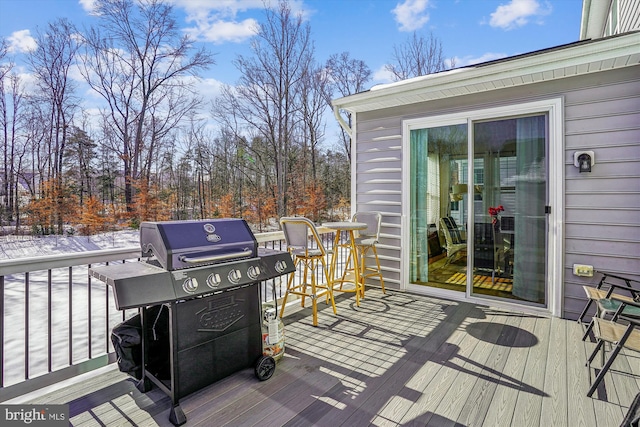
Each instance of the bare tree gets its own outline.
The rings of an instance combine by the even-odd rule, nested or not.
[[[75,60],[78,47],[74,35],[75,31],[69,21],[63,18],[49,24],[46,32],[37,34],[37,48],[29,53],[28,58],[37,80],[40,91],[38,97],[47,107],[49,113],[46,121],[49,127],[49,134],[47,140],[49,158],[53,160],[47,178],[53,180],[53,188],[57,190],[62,188],[63,159],[68,136],[67,132],[76,106],[73,96],[74,85],[70,75],[70,70]],[[62,227],[64,219],[61,214],[62,209],[54,209],[52,223],[57,224],[57,232],[62,233]],[[59,199],[55,201],[58,207],[62,205],[63,201]]]
[[[65,160],[66,170],[65,177],[69,184],[79,196],[80,205],[83,205],[85,200],[95,195],[94,193],[95,187],[93,183],[96,169],[93,163],[96,158],[96,153],[95,149],[97,145],[84,130],[73,125],[69,132],[69,136],[65,156]]]
[[[317,182],[317,160],[319,144],[323,141],[325,128],[324,115],[328,105],[326,101],[330,96],[330,83],[329,76],[322,67],[309,67],[303,75],[300,94],[301,102],[301,118],[303,137],[303,143],[308,144],[308,148],[311,158],[311,178],[313,183]]]
[[[15,221],[17,231],[20,225],[19,184],[22,162],[25,152],[25,141],[19,134],[23,117],[23,101],[25,96],[22,82],[20,76],[12,71],[13,64],[9,63],[0,66],[0,124],[2,131],[4,153],[3,158],[2,185],[0,192],[3,197],[0,213],[0,226],[2,220]],[[0,61],[6,52],[6,46],[0,47]]]
[[[412,36],[407,39],[405,43],[399,46],[395,45],[391,64],[387,64],[385,68],[394,75],[396,81],[438,72],[446,69],[445,60],[440,40],[431,33],[427,38],[414,32]]]
[[[176,101],[174,89],[186,90],[192,87],[193,80],[188,80],[188,76],[194,76],[214,63],[213,56],[202,48],[189,57],[194,47],[194,40],[181,34],[174,17],[172,6],[162,0],[97,0],[96,11],[102,22],[101,29],[93,28],[86,34],[87,58],[82,72],[86,80],[107,102],[105,113],[110,119],[106,122],[120,141],[118,152],[123,162],[125,178],[125,196],[127,210],[131,211],[133,199],[133,182],[144,177],[144,172],[149,170],[148,159],[153,157],[154,144],[158,135],[169,130],[181,115],[176,115],[176,103],[168,107],[163,102],[167,100]]]
[[[348,52],[343,52],[340,54],[335,54],[331,55],[326,64],[327,71],[331,77],[332,88],[339,93],[343,97],[364,91],[366,83],[371,80],[372,72],[370,68],[366,65],[364,61],[351,58]],[[341,128],[341,139],[346,156],[349,161],[351,160],[351,141],[350,137],[345,130]],[[347,122],[351,127],[352,123],[351,113],[346,113],[347,118]],[[327,103],[331,104],[331,99],[327,99]]]
[[[0,192],[2,196],[2,208],[0,212],[0,226],[4,219],[11,220],[13,199],[10,194],[12,178],[10,171],[13,167],[13,163],[10,151],[13,146],[10,142],[10,136],[9,132],[10,128],[9,106],[7,96],[7,85],[9,73],[14,65],[10,63],[3,63],[8,51],[8,45],[4,38],[0,40],[0,126],[2,126],[2,141],[4,152],[3,158],[2,185]]]
[[[300,84],[312,61],[314,48],[310,39],[310,28],[308,24],[304,24],[301,15],[295,16],[286,1],[281,1],[276,9],[266,9],[266,18],[251,44],[253,57],[238,56],[234,63],[241,75],[235,90],[227,87],[214,108],[214,115],[223,122],[225,126],[239,133],[242,125],[257,133],[269,150],[268,154],[273,163],[277,190],[277,216],[284,216],[287,212],[288,175],[290,151],[295,139],[300,114]]]

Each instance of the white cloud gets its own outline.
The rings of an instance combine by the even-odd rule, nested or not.
[[[209,42],[217,43],[221,43],[229,41],[234,42],[241,42],[255,35],[259,27],[258,22],[250,18],[240,22],[232,21],[216,20],[212,22],[200,22],[197,27],[192,27],[185,30],[192,38]]]
[[[254,9],[264,9],[264,4],[262,0],[170,0],[175,7],[183,9],[186,13],[186,22],[194,24],[185,30],[192,38],[202,41],[217,43],[230,42],[241,42],[255,35],[258,28],[256,20],[252,18],[238,19],[239,13]]]
[[[390,83],[395,81],[395,76],[390,71],[386,69],[386,65],[382,65],[381,67],[376,70],[373,74],[373,78],[372,80],[375,84]]]
[[[171,0],[171,3],[177,7],[183,8],[190,14],[195,15],[203,13],[207,13],[214,10],[229,16],[234,16],[239,12],[251,9],[260,9],[264,7],[264,3],[263,0],[188,0]],[[87,2],[91,0],[83,0]]]
[[[548,2],[544,8],[537,0],[511,0],[509,4],[499,6],[491,15],[490,26],[509,30],[526,25],[531,18],[538,18],[550,14],[552,9]]]
[[[198,79],[195,83],[194,89],[195,89],[199,96],[203,97],[205,100],[209,100],[217,98],[221,94],[224,84],[216,79],[210,78],[206,78],[202,79]]]
[[[21,66],[15,69],[14,71],[20,83],[22,89],[25,93],[33,95],[37,94],[40,90],[38,87],[38,82],[34,74],[31,73],[23,67]]]
[[[429,15],[426,11],[429,5],[429,0],[405,0],[404,2],[396,5],[392,12],[395,16],[395,20],[400,24],[399,30],[409,32],[419,29],[425,25],[429,20]]]
[[[35,50],[37,46],[36,40],[30,35],[30,31],[28,29],[14,32],[7,38],[8,44],[8,51],[12,53],[15,52],[29,52]]]
[[[96,4],[96,0],[79,0],[79,2],[81,6],[86,12],[90,14],[94,14],[95,12]]]

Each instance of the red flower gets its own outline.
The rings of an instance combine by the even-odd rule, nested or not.
[[[504,211],[504,209],[503,205],[499,205],[498,207],[489,207],[488,211],[491,216],[497,216],[500,212]]]

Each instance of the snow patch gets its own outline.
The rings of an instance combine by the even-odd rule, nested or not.
[[[139,230],[127,230],[99,234],[88,236],[20,236],[12,235],[0,236],[0,259],[11,259],[88,251],[105,249],[126,248],[140,248]]]

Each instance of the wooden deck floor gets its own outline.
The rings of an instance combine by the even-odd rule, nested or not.
[[[351,294],[338,298],[338,317],[322,305],[318,328],[313,328],[308,308],[285,316],[287,349],[272,378],[263,382],[257,381],[251,369],[243,370],[183,399],[181,405],[188,419],[186,426],[426,426],[619,426],[640,386],[640,356],[629,353],[621,357],[592,399],[585,396],[594,371],[589,372],[584,363],[594,344],[580,341],[582,329],[576,322],[540,317],[468,304],[390,291],[385,296],[379,290],[370,290],[358,309]],[[72,426],[168,426],[169,398],[155,388],[147,394],[140,393],[129,378],[116,370],[108,370],[92,376],[85,381],[33,399],[27,403],[69,403]]]

